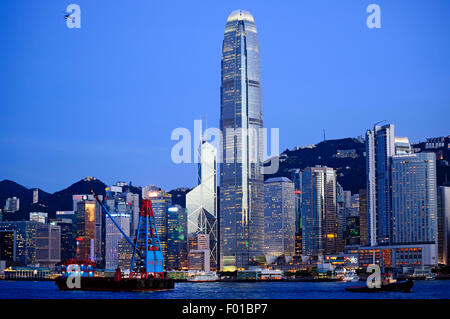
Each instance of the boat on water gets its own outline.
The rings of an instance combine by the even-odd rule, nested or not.
[[[187,281],[190,282],[214,282],[219,280],[219,277],[216,272],[211,271],[207,272],[201,271],[192,271],[194,272],[189,272],[187,276]]]
[[[133,254],[130,267],[130,274],[128,278],[123,277],[120,268],[117,268],[113,277],[101,276],[95,272],[95,264],[90,257],[87,261],[79,260],[71,260],[62,264],[61,276],[55,279],[56,285],[62,290],[87,290],[110,291],[140,291],[174,289],[174,280],[167,277],[164,268],[164,258],[156,226],[155,217],[153,211],[151,199],[143,199],[139,215],[138,226],[134,241],[131,240],[116,221],[100,197],[91,190],[92,195],[101,206],[113,223],[130,245],[133,250]],[[107,190],[107,197],[111,197],[111,191]]]
[[[392,274],[385,274],[385,276],[381,283],[381,285],[378,289],[377,287],[369,288],[366,284],[365,286],[351,287],[347,287],[345,291],[354,292],[363,292],[365,293],[382,292],[388,291],[393,292],[409,292],[412,288],[414,284],[413,280],[409,278],[404,281],[398,281],[393,278]]]
[[[346,282],[355,282],[359,281],[359,277],[354,270],[348,270],[348,271],[344,268],[341,270],[337,270],[335,271],[336,277],[339,280],[337,281]]]
[[[70,286],[67,282],[68,278],[60,277],[55,280],[56,285],[62,290],[76,290],[99,291],[145,291],[174,289],[174,279],[158,278],[126,278],[118,280],[116,278],[98,277],[80,277],[80,286]]]
[[[117,268],[113,277],[100,276],[95,272],[94,263],[90,261],[74,261],[72,260],[61,265],[61,275],[55,279],[55,284],[62,290],[77,290],[100,291],[142,291],[157,290],[174,289],[174,280],[166,278],[163,274],[135,274],[128,278],[123,278],[120,268]]]

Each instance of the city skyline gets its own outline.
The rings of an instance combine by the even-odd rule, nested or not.
[[[280,15],[274,15],[267,5],[254,3],[200,4],[195,2],[181,10],[170,10],[167,4],[153,4],[140,11],[123,4],[104,15],[101,3],[92,4],[80,1],[84,22],[80,30],[69,30],[56,16],[65,9],[56,4],[28,4],[30,10],[19,10],[27,18],[17,22],[10,19],[19,8],[11,4],[2,4],[1,22],[15,29],[17,38],[6,34],[6,50],[1,53],[5,71],[11,78],[1,81],[6,93],[0,116],[8,119],[0,129],[0,146],[5,151],[0,163],[0,176],[31,186],[38,186],[47,191],[55,191],[70,182],[90,175],[101,176],[109,185],[118,180],[132,180],[136,185],[156,184],[166,189],[195,184],[195,165],[176,165],[170,162],[170,130],[178,126],[191,128],[194,119],[207,118],[210,124],[218,126],[219,87],[220,82],[217,70],[221,36],[226,15],[240,7],[254,13],[261,29],[262,75],[264,83],[265,127],[280,127],[280,151],[299,145],[307,145],[321,140],[324,128],[328,139],[362,135],[372,122],[385,119],[401,128],[399,136],[409,136],[414,143],[420,138],[445,135],[445,121],[449,97],[443,85],[449,73],[448,44],[440,42],[445,28],[448,3],[442,2],[439,6],[427,7],[421,3],[398,2],[394,4],[379,2],[382,9],[382,30],[369,30],[365,25],[366,14],[364,3],[342,4],[339,8],[326,1],[316,4],[289,4],[279,4]],[[178,23],[161,32],[162,48],[166,49],[161,65],[174,64],[167,72],[153,62],[154,56],[150,44],[139,44],[138,37],[156,37],[154,24],[166,19],[169,12]],[[209,12],[204,22],[194,21],[190,40],[184,32],[167,37],[174,29],[186,24],[187,17],[201,8]],[[303,121],[299,130],[297,119],[310,116],[318,106],[330,115],[325,121]],[[176,83],[186,83],[188,73],[194,77],[191,81],[199,83],[204,99],[201,103],[191,86],[182,87]],[[167,100],[169,83],[173,84],[180,94]],[[200,74],[193,76],[187,59],[194,61]],[[149,137],[136,129],[144,123],[148,126]],[[122,152],[127,153],[131,165],[122,165]],[[431,14],[441,15],[444,19],[424,19]],[[116,37],[101,37],[112,28]],[[155,77],[143,77],[140,67]],[[81,121],[79,114],[89,114],[87,122]],[[182,46],[187,48],[183,57],[177,53]],[[168,82],[175,74],[183,81]],[[164,168],[156,169],[136,170],[143,166]],[[138,31],[136,36],[126,40],[131,31]],[[287,58],[278,59],[280,51],[285,52]],[[17,78],[18,74],[29,74],[24,80]],[[205,22],[212,27],[205,30],[201,28]],[[406,24],[413,16],[415,24]],[[420,126],[412,119],[421,118]],[[32,57],[25,54],[34,48]],[[316,94],[325,89],[329,94]],[[119,23],[107,23],[111,18]],[[177,112],[165,112],[170,107]],[[145,18],[149,11],[151,19]],[[20,42],[25,37],[30,41]]]

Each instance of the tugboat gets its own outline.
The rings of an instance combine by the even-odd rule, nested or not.
[[[131,261],[130,274],[129,278],[123,278],[120,268],[116,269],[114,278],[96,276],[93,262],[71,261],[62,265],[62,275],[55,280],[55,284],[62,290],[86,290],[109,291],[138,291],[174,289],[174,280],[166,278],[164,270],[164,260],[158,235],[155,223],[151,200],[145,199],[142,200],[142,206],[139,217],[138,226],[134,242],[127,236],[111,215],[107,208],[95,193],[91,189],[91,192],[124,237],[133,248],[133,256]]]
[[[381,285],[378,289],[377,287],[370,288],[366,285],[367,286],[351,287],[347,287],[345,291],[354,292],[362,292],[367,293],[387,291],[402,292],[409,292],[413,286],[413,281],[409,278],[405,281],[398,281],[393,278],[392,274],[388,273],[389,274],[384,274],[384,281],[383,279]]]

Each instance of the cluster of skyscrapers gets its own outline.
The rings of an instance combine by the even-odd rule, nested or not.
[[[274,177],[264,180],[262,155],[264,146],[260,131],[263,127],[260,64],[257,31],[253,17],[248,11],[239,10],[231,13],[227,20],[222,48],[220,126],[223,135],[220,155],[214,146],[202,138],[198,151],[197,186],[190,190],[183,189],[167,192],[155,186],[146,186],[135,192],[126,183],[118,183],[107,188],[104,200],[109,211],[126,234],[133,239],[136,232],[142,197],[151,200],[167,269],[178,269],[234,271],[270,265],[323,263],[331,256],[356,251],[362,266],[374,262],[393,267],[408,265],[434,265],[448,262],[447,246],[450,210],[450,187],[436,187],[436,154],[424,152],[415,153],[407,138],[395,137],[393,125],[375,126],[365,134],[367,187],[356,194],[344,190],[339,183],[336,170],[330,167],[320,166],[292,169],[289,177]],[[32,213],[29,221],[0,223],[0,250],[2,258],[23,259],[23,264],[38,262],[49,264],[68,259],[91,260],[108,269],[129,267],[132,252],[131,247],[91,195],[73,195],[73,211],[57,212],[56,218],[48,221],[44,214]],[[7,200],[5,211],[18,210],[19,199],[13,198]],[[350,150],[343,150],[339,156],[352,156]]]

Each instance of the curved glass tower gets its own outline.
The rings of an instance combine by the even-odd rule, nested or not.
[[[223,45],[221,69],[222,73],[221,90],[221,116],[220,123],[223,136],[222,143],[222,158],[220,170],[220,265],[222,270],[246,269],[248,266],[263,260],[264,226],[264,213],[263,202],[264,198],[263,179],[261,171],[261,163],[263,147],[260,128],[263,128],[261,98],[260,69],[260,62],[257,32],[253,17],[248,11],[238,10],[230,14],[226,23]]]

